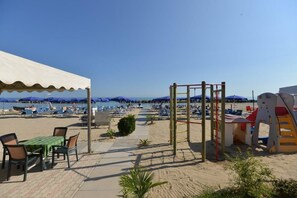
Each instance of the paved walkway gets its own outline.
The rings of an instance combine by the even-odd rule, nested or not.
[[[145,117],[145,110],[143,110],[139,113],[136,124],[136,129],[130,136],[117,138],[113,144],[101,144],[93,146],[93,150],[97,151],[102,152],[102,157],[97,166],[93,170],[87,179],[83,183],[80,188],[74,196],[75,198],[88,197],[88,198],[97,197],[114,198],[121,194],[121,189],[119,185],[119,177],[123,174],[127,172],[129,168],[133,167],[136,160],[137,160],[137,156],[133,155],[133,150],[137,148],[137,145],[140,139],[148,139],[148,129],[145,125],[146,118]]]

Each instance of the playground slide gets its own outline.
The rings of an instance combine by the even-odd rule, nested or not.
[[[256,113],[255,127],[253,134],[252,141],[254,145],[258,145],[259,133],[259,127],[260,123],[264,123],[269,125],[269,135],[267,143],[267,149],[272,152],[297,152],[297,127],[293,108],[294,104],[294,100],[293,96],[284,93],[276,94],[269,93],[265,93],[258,96],[258,112],[253,112],[255,114],[250,116],[251,121],[254,119]]]

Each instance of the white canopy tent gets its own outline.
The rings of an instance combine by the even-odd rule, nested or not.
[[[67,72],[42,64],[17,56],[1,51],[0,52],[0,94],[2,91],[6,91],[10,92],[15,91],[21,92],[26,91],[30,92],[35,91],[41,92],[42,91],[66,91],[64,90],[72,91],[80,89],[87,89],[88,105],[88,152],[91,153],[91,80],[87,78],[83,77]]]

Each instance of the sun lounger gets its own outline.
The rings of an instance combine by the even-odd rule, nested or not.
[[[110,129],[111,117],[111,116],[109,112],[107,111],[98,111],[96,112],[95,113],[95,127],[103,126],[105,125],[109,127]]]

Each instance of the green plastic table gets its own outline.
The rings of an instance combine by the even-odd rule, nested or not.
[[[26,146],[26,148],[28,151],[32,151],[41,147],[42,147],[43,151],[43,156],[46,158],[51,151],[53,145],[63,145],[64,141],[64,137],[60,136],[47,136],[43,137],[36,137],[27,141],[22,143],[22,144]]]

